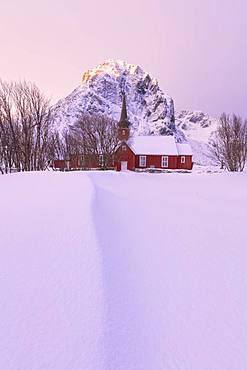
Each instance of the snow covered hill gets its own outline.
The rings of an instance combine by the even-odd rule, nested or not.
[[[213,132],[216,131],[218,123],[218,119],[213,118],[206,114],[200,111],[183,111],[175,113],[175,118],[177,127],[184,133],[187,138],[195,140],[202,142],[207,143],[209,142]]]
[[[192,148],[194,154],[193,159],[196,164],[207,165],[214,165],[216,164],[211,151],[210,143],[216,130],[218,125],[219,119],[213,118],[206,114],[200,111],[182,111],[175,113],[175,121],[177,129],[182,132],[186,139],[190,144]]]
[[[55,127],[60,131],[66,129],[69,125],[73,125],[83,113],[98,113],[106,115],[116,120],[119,120],[122,100],[122,92],[126,93],[129,118],[132,124],[132,130],[138,134],[171,134],[176,132],[174,121],[174,106],[172,98],[162,91],[159,86],[157,80],[153,78],[139,66],[130,64],[120,60],[108,60],[90,71],[88,71],[83,74],[81,85],[77,88],[67,97],[61,100],[54,106],[55,122]]]
[[[0,250],[0,369],[7,370],[182,370],[247,370],[247,305],[246,288],[247,284],[245,218],[247,200],[246,187],[246,173],[236,174],[148,174],[103,172],[47,173],[14,174],[0,177],[1,197]]]

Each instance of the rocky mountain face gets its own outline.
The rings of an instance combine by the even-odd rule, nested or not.
[[[213,164],[209,143],[212,133],[216,130],[217,120],[211,118],[205,113],[198,111],[187,111],[175,112],[173,100],[169,95],[162,91],[156,79],[152,77],[139,66],[127,63],[123,61],[108,60],[93,69],[87,71],[83,74],[81,84],[69,95],[65,98],[60,100],[53,108],[54,119],[54,129],[61,133],[67,130],[77,122],[83,114],[87,113],[91,114],[95,113],[105,115],[118,121],[120,117],[121,106],[122,102],[122,93],[125,93],[127,103],[128,117],[131,124],[131,129],[134,135],[174,135],[177,141],[184,142],[188,141],[191,145],[194,153],[194,159],[196,163],[203,164]]]
[[[175,120],[177,131],[184,135],[186,139],[190,144],[192,148],[194,155],[194,162],[198,164],[207,165],[215,165],[215,160],[212,155],[212,152],[210,144],[213,138],[214,132],[216,131],[218,123],[218,119],[210,117],[209,115],[204,113],[200,111],[183,111],[175,113]]]
[[[60,101],[54,106],[53,111],[55,115],[55,126],[60,132],[72,125],[85,113],[98,113],[106,115],[118,121],[120,117],[122,94],[124,92],[126,96],[128,112],[128,116],[133,132],[139,135],[157,134],[168,135],[176,134],[175,120],[174,115],[174,106],[172,98],[163,92],[160,88],[156,79],[153,78],[140,67],[121,61],[109,60],[93,69],[83,73],[81,85],[74,90],[70,95]]]
[[[209,115],[200,111],[182,111],[175,113],[175,117],[176,127],[184,133],[186,137],[205,142],[209,142],[212,134],[217,128],[218,120],[209,116]]]

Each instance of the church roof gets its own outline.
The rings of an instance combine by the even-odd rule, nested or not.
[[[194,154],[192,152],[191,146],[187,143],[177,143],[178,153],[180,155],[190,155]]]
[[[174,156],[181,155],[193,155],[189,144],[180,144],[176,143],[174,136],[136,136],[131,139],[130,146],[133,152],[137,155],[176,155]]]

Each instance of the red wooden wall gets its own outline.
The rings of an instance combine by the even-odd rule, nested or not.
[[[140,155],[135,155],[134,153],[126,143],[123,143],[118,149],[113,157],[108,162],[107,168],[114,168],[119,171],[121,170],[121,162],[126,160],[128,170],[141,169],[146,169],[154,167],[160,169],[182,169],[191,170],[193,166],[192,157],[191,155],[185,156],[185,163],[181,163],[181,156],[168,156],[168,167],[161,167],[162,155],[146,155],[146,167],[140,167],[139,162]],[[101,168],[103,167],[98,158],[94,157],[90,158],[83,164],[80,158],[74,155],[69,162],[69,169],[67,166],[68,162],[64,160],[54,160],[53,165],[54,168],[62,170],[71,169],[82,169]]]
[[[121,169],[121,162],[123,161],[127,161],[128,165],[127,166],[128,170],[134,170],[135,168],[135,155],[132,150],[131,150],[127,144],[123,143],[118,149],[115,154],[114,159],[114,166],[117,171],[120,171]]]

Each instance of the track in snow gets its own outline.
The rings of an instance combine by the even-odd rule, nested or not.
[[[247,198],[245,187],[246,175],[215,174],[211,175],[186,174],[150,175],[145,174],[89,172],[85,173],[43,173],[23,174],[0,177],[1,194],[0,253],[0,369],[9,370],[165,370],[217,370],[221,369],[246,370],[247,325],[245,221]]]

